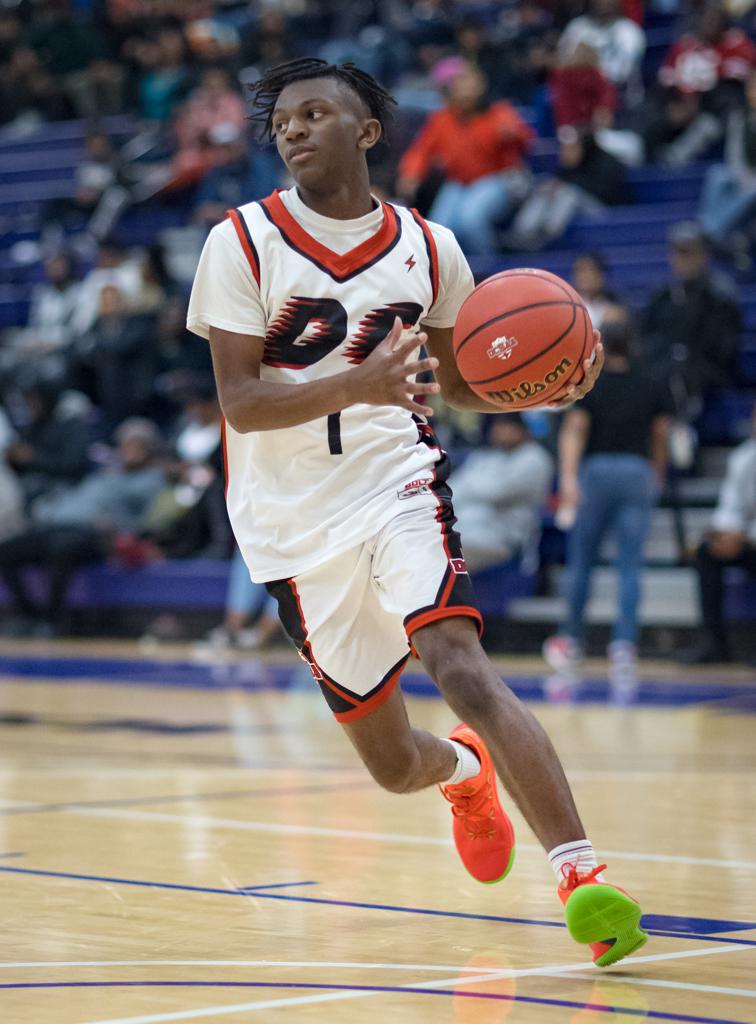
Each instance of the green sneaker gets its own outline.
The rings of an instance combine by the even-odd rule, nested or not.
[[[640,948],[647,942],[648,935],[640,929],[641,909],[637,901],[619,887],[600,881],[595,877],[606,869],[606,865],[602,865],[585,874],[579,874],[574,865],[566,865],[563,871],[564,877],[558,888],[558,894],[565,908],[565,917],[568,930],[576,942],[589,945],[592,951],[594,963],[601,968],[611,965]]]

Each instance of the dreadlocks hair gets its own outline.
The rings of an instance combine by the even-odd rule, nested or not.
[[[392,116],[391,107],[397,102],[372,76],[352,63],[332,64],[318,58],[299,58],[278,65],[270,69],[257,81],[249,85],[252,109],[250,120],[260,125],[261,135],[271,141],[274,137],[272,121],[274,107],[283,89],[294,82],[310,79],[328,77],[344,83],[364,101],[371,117],[380,122],[383,139]]]

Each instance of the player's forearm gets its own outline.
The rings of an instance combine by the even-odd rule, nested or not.
[[[338,412],[357,402],[358,398],[351,373],[347,371],[321,380],[293,385],[276,383],[249,378],[241,383],[228,394],[221,396],[221,406],[227,421],[234,430],[240,433],[289,428]]]

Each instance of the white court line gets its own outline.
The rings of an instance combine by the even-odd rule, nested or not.
[[[599,980],[618,983],[672,989],[683,989],[687,991],[751,998],[756,998],[756,990],[703,984],[656,979],[639,978],[634,976],[604,976]],[[588,980],[595,980],[595,976],[588,974],[575,974],[569,975],[565,973],[554,976],[571,979]]]
[[[204,816],[141,811],[119,808],[72,808],[59,811],[64,814],[178,824],[238,831],[264,832],[283,835],[307,835],[354,839],[376,842],[389,842],[412,845],[453,846],[452,838],[393,833],[385,833],[252,821]],[[743,861],[624,851],[604,850],[601,854],[617,860],[708,866],[723,868],[756,870],[756,861]],[[542,853],[541,847],[531,844],[518,844],[519,850]],[[0,801],[0,806],[4,803],[10,805],[14,801]]]
[[[153,1015],[92,1021],[84,1024],[164,1024],[164,1022],[197,1019],[247,1012],[253,1012],[286,1006],[307,1005],[332,1001],[380,996],[390,993],[369,991],[347,992],[338,991],[308,996],[290,997],[238,1004],[207,1007],[195,1010],[178,1011]],[[549,967],[506,970],[474,974],[474,976],[463,978],[455,977],[434,981],[415,983],[408,983],[397,988],[419,988],[428,989],[454,987],[495,980],[531,976],[569,976],[572,971],[583,971],[592,964],[582,963]],[[663,960],[737,952],[749,947],[720,946],[699,950],[635,957],[629,963],[645,963]],[[631,976],[625,976],[622,980],[631,985],[635,979]]]
[[[453,846],[453,839],[446,837],[423,836],[397,833],[387,833],[271,823],[197,815],[184,815],[161,812],[149,812],[123,808],[77,807],[74,800],[71,807],[63,807],[55,813],[96,817],[101,817],[198,826],[239,831],[263,832],[293,835],[309,835],[411,845]],[[756,870],[756,861],[708,858],[629,851],[602,850],[602,857],[630,861],[677,864],[735,869]],[[31,810],[44,805],[37,803],[0,798],[0,807],[22,808]],[[543,853],[541,847],[534,844],[517,843],[519,850],[530,853]]]

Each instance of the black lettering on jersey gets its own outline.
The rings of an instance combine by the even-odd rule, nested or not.
[[[347,335],[347,313],[341,303],[331,298],[311,298],[294,296],[287,301],[269,327],[266,336],[263,360],[264,365],[296,369],[303,369],[317,363],[343,342]]]
[[[399,302],[373,310],[364,317],[343,356],[352,364],[361,364],[389,332],[397,315],[402,320],[403,328],[407,330],[416,324],[422,312],[423,306],[412,302]]]

